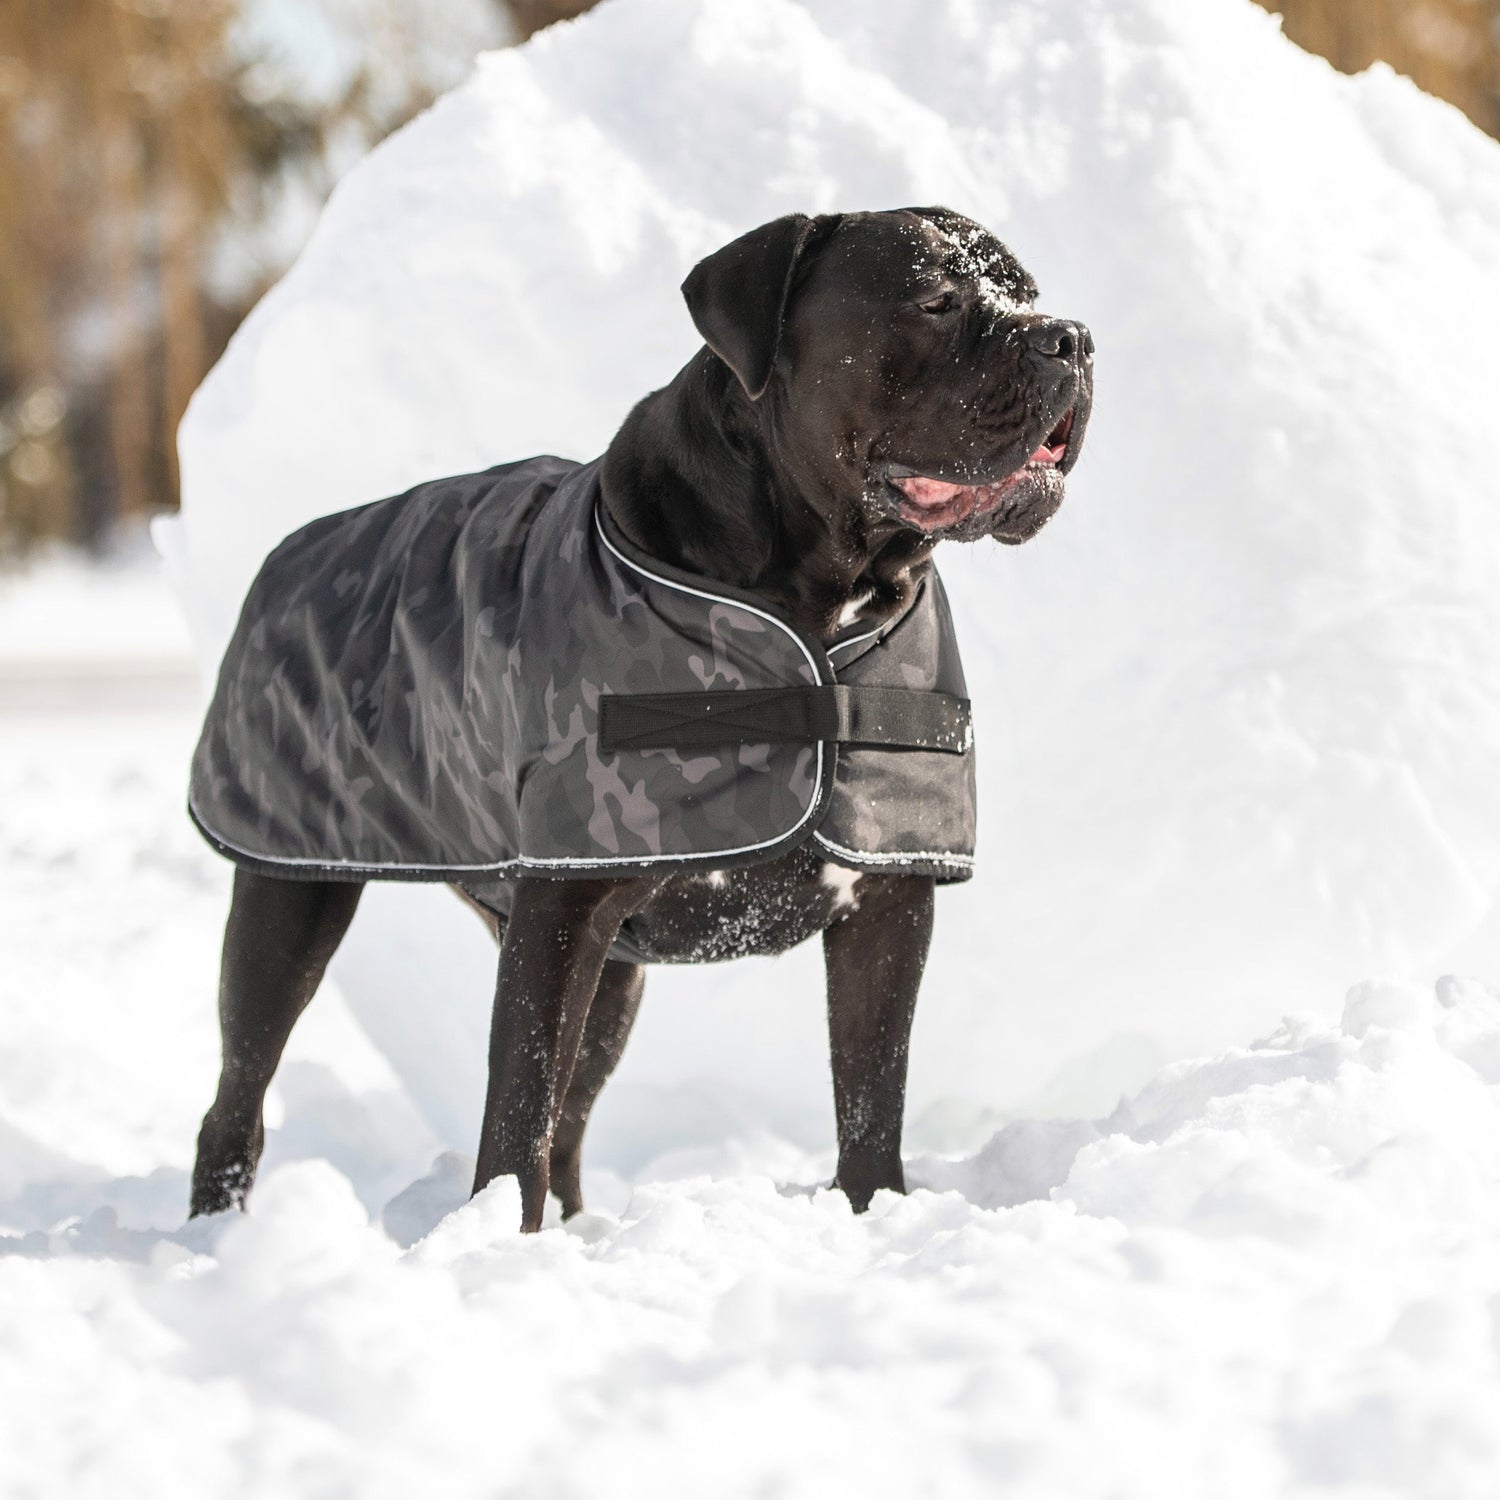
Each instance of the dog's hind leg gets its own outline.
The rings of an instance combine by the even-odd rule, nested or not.
[[[863,1212],[878,1189],[904,1190],[901,1144],[910,1030],[932,930],[934,881],[926,876],[861,876],[859,906],[824,931],[830,1040],[838,1139],[837,1186],[844,1190],[856,1212]]]
[[[359,883],[284,880],[237,869],[224,941],[219,1002],[223,1062],[216,1096],[202,1124],[192,1182],[191,1215],[214,1213],[244,1204],[255,1175],[264,1140],[262,1109],[266,1092],[296,1020],[308,1004],[352,918],[363,886]]]
[[[565,1219],[582,1210],[581,1177],[581,1148],[589,1115],[603,1087],[619,1062],[639,1008],[644,986],[644,966],[615,960],[606,960],[591,1004],[568,1087],[552,1138],[549,1173],[551,1191],[559,1199]]]
[[[524,878],[517,881],[502,947],[490,1046],[489,1079],[474,1185],[476,1193],[501,1174],[516,1174],[521,1190],[523,1231],[539,1230],[548,1193],[552,1137],[569,1086],[587,1018],[609,950],[623,920],[659,887],[662,877],[604,880]]]

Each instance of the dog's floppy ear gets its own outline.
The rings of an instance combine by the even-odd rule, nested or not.
[[[750,396],[758,400],[769,383],[791,286],[800,260],[820,222],[801,213],[787,215],[747,233],[696,264],[681,286],[692,320],[711,350],[728,365]]]

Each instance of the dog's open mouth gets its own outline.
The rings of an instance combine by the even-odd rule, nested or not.
[[[900,512],[902,519],[925,530],[946,529],[995,510],[1027,480],[1040,477],[1046,470],[1055,470],[1064,461],[1075,422],[1076,409],[1070,407],[1020,469],[995,481],[981,484],[963,484],[917,474],[890,477],[890,482],[901,494]]]

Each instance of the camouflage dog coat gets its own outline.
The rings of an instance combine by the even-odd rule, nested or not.
[[[826,645],[804,635],[750,595],[643,557],[614,528],[600,499],[599,466],[545,457],[421,485],[404,495],[317,520],[291,535],[267,558],[245,601],[193,761],[189,810],[216,850],[247,867],[288,878],[439,880],[460,884],[503,915],[509,875],[577,876],[673,869],[709,870],[770,860],[805,842],[836,863],[964,880],[972,871],[975,772],[964,683],[948,603],[933,571],[905,613],[876,630],[851,627]]]

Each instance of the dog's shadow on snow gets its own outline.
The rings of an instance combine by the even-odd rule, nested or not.
[[[0,1226],[0,1256],[50,1257],[65,1253],[147,1263],[165,1242],[192,1253],[208,1253],[241,1216],[232,1213],[188,1221],[189,1172],[166,1166],[143,1176],[113,1176],[102,1168],[67,1158],[0,1121]],[[406,1124],[350,1095],[314,1064],[288,1068],[284,1121],[269,1133],[263,1171],[301,1160],[323,1160],[348,1179],[375,1224],[402,1250],[415,1245],[471,1200],[474,1158],[457,1151],[439,1151],[425,1171],[414,1161]],[[603,1165],[585,1169],[585,1198],[592,1211],[569,1223],[570,1232],[592,1236],[626,1215],[634,1191],[647,1185],[706,1178],[769,1177],[786,1199],[810,1199],[831,1182],[833,1162],[788,1141],[714,1118],[696,1145],[648,1153],[639,1129],[620,1132],[614,1153],[602,1149]],[[1046,1197],[1066,1180],[1079,1150],[1120,1122],[1022,1118],[1006,1124],[972,1155],[917,1153],[906,1158],[907,1189],[957,1193],[979,1209],[998,1209]],[[547,1227],[561,1222],[556,1202],[549,1202]]]
[[[184,1222],[190,1175],[182,1169],[163,1168],[146,1176],[111,1177],[12,1139],[16,1132],[7,1130],[0,1154],[36,1167],[44,1154],[51,1172],[0,1203],[0,1222],[31,1227],[0,1235],[0,1257],[50,1258],[64,1253],[148,1264],[166,1242],[192,1253],[212,1253],[221,1234],[240,1219],[234,1212]],[[907,1159],[907,1189],[957,1193],[978,1208],[1001,1209],[1044,1197],[1065,1180],[1079,1149],[1101,1135],[1097,1124],[1079,1121],[1018,1121],[1004,1127],[978,1153],[957,1159],[928,1153]],[[391,1196],[371,1217],[397,1246],[409,1250],[470,1201],[474,1159],[460,1152],[442,1152],[427,1171]],[[587,1236],[626,1213],[633,1188],[607,1172],[586,1183],[586,1198],[605,1212],[580,1215],[568,1228]],[[704,1177],[695,1164],[664,1161],[645,1172],[639,1185]],[[787,1199],[810,1199],[830,1184],[827,1176],[813,1182],[775,1179],[777,1192]],[[561,1222],[556,1203],[549,1203],[547,1228]]]
[[[188,1194],[188,1173],[178,1168],[162,1168],[146,1176],[113,1177],[98,1168],[74,1160],[40,1145],[14,1127],[0,1122],[0,1160],[6,1163],[11,1190],[0,1197],[0,1222],[20,1229],[0,1233],[0,1256],[46,1258],[69,1252],[145,1262],[168,1232],[153,1228],[123,1228],[122,1223],[141,1225],[182,1223]]]

